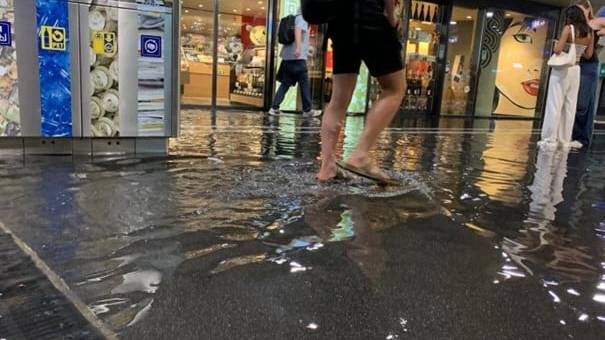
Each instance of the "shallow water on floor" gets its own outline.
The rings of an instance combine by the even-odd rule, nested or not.
[[[330,185],[318,185],[314,179],[319,157],[319,122],[289,115],[271,119],[259,113],[221,113],[216,116],[191,110],[183,117],[181,137],[171,143],[171,156],[143,158],[115,157],[84,159],[35,157],[0,161],[0,220],[28,243],[108,326],[126,338],[195,338],[195,333],[217,338],[276,336],[341,338],[462,337],[469,334],[506,337],[542,335],[587,338],[605,330],[605,203],[604,138],[598,135],[591,151],[537,150],[531,121],[472,122],[445,120],[432,127],[423,121],[407,121],[385,132],[373,157],[403,183],[400,187],[382,189],[359,178]],[[364,123],[363,117],[349,117],[339,146],[345,158],[353,149]]]

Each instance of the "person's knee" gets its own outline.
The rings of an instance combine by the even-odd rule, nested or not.
[[[333,111],[339,112],[346,111],[348,107],[349,100],[347,100],[343,98],[337,98],[333,96],[329,104],[330,109],[335,110]]]
[[[405,80],[400,83],[396,85],[383,88],[381,96],[384,98],[391,98],[394,100],[399,100],[399,101],[403,100],[405,93],[407,90],[407,84]]]

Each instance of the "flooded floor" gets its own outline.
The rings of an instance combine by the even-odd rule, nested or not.
[[[358,178],[330,185],[318,185],[314,177],[318,167],[320,122],[290,115],[272,119],[259,113],[218,113],[187,111],[182,124],[181,138],[172,142],[170,157],[114,157],[89,159],[38,157],[0,159],[0,222],[27,244],[120,339],[402,339],[407,338],[510,339],[598,339],[605,329],[605,136],[597,135],[590,151],[537,150],[534,122],[443,120],[437,123],[419,120],[401,121],[382,136],[374,157],[402,183],[401,187],[383,189]],[[349,117],[340,146],[344,158],[352,151],[365,121],[360,117]],[[11,296],[0,291],[0,306]],[[0,316],[0,339],[7,321]]]

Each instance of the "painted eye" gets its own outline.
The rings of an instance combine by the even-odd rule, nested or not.
[[[524,33],[518,33],[514,35],[515,40],[520,43],[527,44],[531,44],[533,43],[533,39],[530,34]]]

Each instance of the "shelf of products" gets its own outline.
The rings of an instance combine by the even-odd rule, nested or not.
[[[235,80],[232,85],[231,89],[230,102],[256,106],[263,106],[264,91],[265,85],[265,69],[264,64],[266,53],[265,47],[259,47],[248,50],[245,56],[235,65],[234,72]]]
[[[412,6],[412,11],[410,15],[408,37],[406,47],[406,76],[408,88],[402,108],[406,111],[427,113],[433,111],[434,105],[435,82],[434,75],[438,60],[437,56],[438,54],[439,38],[440,7],[435,4],[417,1],[413,1]]]

